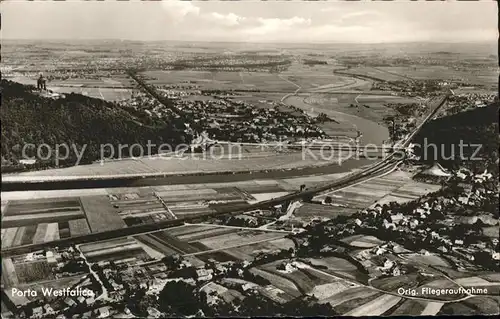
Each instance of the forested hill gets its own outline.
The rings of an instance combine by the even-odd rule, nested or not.
[[[437,159],[444,167],[455,167],[462,166],[479,171],[488,168],[490,172],[498,173],[499,128],[498,121],[500,103],[496,102],[486,107],[471,110],[448,116],[431,121],[423,126],[421,130],[414,140],[415,143],[423,147],[415,147],[415,154],[421,157],[423,161],[429,164],[434,162],[435,154],[432,147],[427,147],[427,157],[424,153],[425,138],[427,138],[427,145],[432,143],[437,146],[438,154]],[[480,144],[481,148],[475,156],[483,159],[481,160],[468,159],[466,160],[461,159],[459,146],[461,140],[465,144]],[[466,150],[464,157],[470,157],[477,147],[471,147]],[[452,160],[447,158],[454,155]],[[452,147],[454,150],[454,154],[452,152]]]
[[[172,119],[166,120],[154,120],[145,112],[129,108],[121,107],[114,103],[88,97],[78,94],[68,94],[64,97],[57,99],[42,96],[35,91],[33,87],[1,79],[2,100],[1,115],[1,133],[2,171],[8,166],[19,164],[19,160],[23,159],[22,150],[26,144],[33,144],[37,147],[27,148],[27,155],[32,156],[36,155],[36,148],[43,143],[53,147],[57,144],[75,145],[78,150],[87,145],[81,164],[90,162],[100,159],[101,145],[110,143],[117,147],[126,144],[130,145],[138,143],[146,148],[149,139],[152,144],[169,143],[174,146],[180,143],[189,142],[190,137],[184,133],[184,125]],[[54,157],[44,161],[39,160],[34,168],[45,168],[54,166]],[[75,152],[71,152],[70,159],[60,162],[63,166],[75,164],[76,159]],[[123,154],[129,155],[128,148],[123,148]]]

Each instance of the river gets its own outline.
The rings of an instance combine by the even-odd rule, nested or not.
[[[387,128],[375,122],[353,115],[352,115],[333,110],[333,106],[316,104],[312,105],[305,102],[304,99],[307,97],[303,95],[293,95],[288,97],[282,102],[297,107],[305,111],[310,112],[314,110],[315,113],[324,113],[328,116],[339,122],[348,123],[352,125],[362,133],[362,137],[360,139],[360,145],[374,144],[375,145],[382,145],[382,142],[389,139],[389,132]]]

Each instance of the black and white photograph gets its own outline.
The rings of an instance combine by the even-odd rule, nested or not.
[[[498,3],[494,1],[174,1],[40,1],[1,0],[1,319],[289,317],[500,316],[499,173],[499,40]]]

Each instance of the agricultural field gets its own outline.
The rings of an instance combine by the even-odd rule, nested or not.
[[[199,291],[204,291],[208,297],[207,302],[210,304],[216,302],[212,296],[215,295],[219,296],[226,302],[230,303],[236,298],[241,299],[245,297],[239,292],[235,290],[229,289],[213,282],[210,282],[202,287]]]
[[[342,239],[341,241],[350,245],[351,246],[361,248],[372,248],[380,245],[384,243],[384,242],[377,238],[373,236],[358,235],[354,235],[354,236],[347,237]]]
[[[414,200],[423,195],[439,190],[442,186],[413,181],[410,174],[402,171],[396,171],[387,175],[370,180],[361,184],[349,187],[342,190],[323,194],[315,197],[315,200],[322,201],[329,195],[332,199],[332,205],[337,205],[341,207],[356,209],[361,209],[369,207],[378,203],[382,205],[392,201],[401,202],[406,202]]]
[[[470,287],[479,288],[477,287],[485,288],[489,290],[497,290],[500,286],[500,281],[498,280],[487,280],[478,276],[473,276],[475,277],[469,277],[456,279],[455,282],[459,285],[463,286],[464,287]]]
[[[154,223],[170,219],[174,219],[172,215],[157,197],[154,191],[148,188],[133,188],[126,190],[121,190],[109,189],[108,192],[109,193],[108,197],[113,207],[118,210],[118,214],[128,226],[140,224]]]
[[[333,92],[337,90],[370,90],[372,82],[366,80],[353,78],[332,73],[332,70],[339,68],[344,68],[334,64],[320,65],[313,65],[315,66],[294,63],[287,70],[280,73],[283,77],[288,78],[302,87],[304,91],[312,91]]]
[[[88,223],[92,232],[99,232],[127,227],[126,225],[118,213],[118,209],[113,207],[106,196],[84,196],[79,199],[85,212]]]
[[[341,303],[334,306],[334,312],[344,315],[348,314],[348,313],[357,309],[362,305],[368,304],[373,301],[385,295],[379,292],[372,290],[370,294],[357,297],[353,298]],[[349,292],[347,291],[339,294],[347,293]]]
[[[486,274],[481,274],[480,277],[489,281],[496,282],[500,282],[500,274],[496,273],[490,273]]]
[[[207,71],[174,71],[154,70],[151,70],[140,73],[145,77],[147,82],[154,85],[170,84],[187,83],[192,83],[197,84],[197,81],[204,82],[209,82],[213,80],[212,73]]]
[[[281,76],[277,74],[264,73],[252,72],[242,72],[242,83],[247,86],[261,91],[280,92],[294,92],[297,88],[293,81],[291,81],[285,77]]]
[[[476,314],[484,315],[499,314],[500,300],[498,295],[496,296],[479,296],[470,298],[464,301],[444,304],[439,310],[438,315],[478,315]]]
[[[396,291],[399,287],[409,288],[413,288],[417,287],[419,283],[417,274],[413,274],[409,275],[405,275],[394,277],[381,278],[375,279],[371,281],[371,285],[376,288],[386,291]]]
[[[183,228],[181,233],[179,230],[175,232],[175,236],[179,239],[183,241],[190,242],[195,242],[203,239],[235,233],[239,231],[237,228],[209,227],[201,226],[188,226]]]
[[[340,215],[344,216],[348,216],[357,212],[357,208],[349,208],[311,203],[303,203],[303,205],[296,209],[293,214],[298,218],[302,220],[309,220],[313,219],[317,217],[324,218],[334,218]]]
[[[398,288],[404,288],[406,289],[411,288],[420,289],[421,287],[444,288],[457,288],[456,284],[441,276],[434,276],[432,277],[422,276],[416,273],[411,273],[402,275],[391,277],[372,279],[371,285],[376,288],[389,292],[397,293]],[[433,296],[429,296],[429,298],[434,298]]]
[[[169,256],[178,253],[178,252],[159,239],[155,236],[151,234],[145,234],[141,235],[137,235],[133,237],[142,246],[145,251],[149,251],[156,255],[157,257],[162,258],[165,256]]]
[[[203,261],[213,259],[221,262],[243,260],[252,261],[257,254],[262,251],[274,251],[286,248],[294,247],[292,240],[284,239],[284,233],[242,230],[235,227],[222,227],[214,225],[185,225],[166,230],[135,236],[134,237],[140,244],[153,250],[159,255],[164,256],[179,254],[191,258],[195,256]]]
[[[401,67],[382,67],[376,68],[383,72],[390,72],[390,74],[422,80],[429,79],[456,80],[461,80],[471,84],[488,86],[497,84],[498,80],[498,73],[493,69],[481,68],[473,69],[472,67],[470,71],[462,70],[455,70],[446,66],[429,66],[407,67],[403,66]]]
[[[200,251],[200,249],[194,245],[179,239],[175,236],[170,234],[169,230],[164,231],[160,231],[142,235],[136,236],[136,238],[144,244],[145,244],[165,255],[182,254],[182,255],[196,253]]]
[[[258,275],[268,280],[274,287],[278,288],[284,292],[288,295],[292,297],[298,297],[302,295],[300,289],[294,282],[287,278],[278,274],[265,270],[258,268],[253,268],[249,271],[254,275]]]
[[[14,264],[12,258],[2,258],[1,263],[2,264],[1,281],[2,286],[11,287],[11,286],[15,286],[19,284],[19,280],[17,276]]]
[[[282,79],[277,75],[268,73],[258,72],[221,72],[199,71],[148,71],[140,73],[146,77],[148,84],[157,85],[187,83],[199,85],[201,89],[232,90],[230,89],[241,90],[253,90],[287,92],[292,92],[296,90],[296,86]]]
[[[476,310],[476,314],[487,315],[494,315],[499,313],[500,309],[500,298],[498,295],[494,296],[478,296],[470,298],[462,302],[466,306]]]
[[[287,250],[295,247],[295,246],[292,240],[285,238],[281,238],[273,240],[237,247],[224,250],[222,251],[238,260],[243,261],[252,261],[259,253],[266,252],[270,252],[283,250]]]
[[[313,74],[305,75],[298,73],[291,75],[285,75],[280,77],[291,82],[301,87],[301,91],[312,91],[328,89],[344,89],[347,87],[351,87],[352,85],[357,83],[356,80],[348,77],[340,76],[332,74]]]
[[[344,315],[349,316],[380,316],[393,307],[397,305],[402,298],[397,296],[391,295],[383,295],[375,299],[365,303],[358,307],[344,314]]]
[[[313,296],[319,300],[320,301],[330,297],[341,292],[353,287],[354,286],[343,281],[336,281],[334,282],[315,286],[310,292],[309,294]]]
[[[281,304],[285,303],[294,299],[294,297],[293,296],[288,294],[282,290],[272,285],[266,285],[268,286],[260,287],[258,289],[259,293],[268,298],[276,302]]]
[[[67,198],[47,199],[13,200],[5,207],[2,222],[2,248],[46,242],[68,237],[89,234],[90,230],[82,204],[79,198],[73,197],[65,197]]]
[[[78,198],[65,198],[58,201],[50,200],[44,200],[14,201],[10,201],[4,212],[2,220],[2,228],[14,227],[18,227],[36,224],[42,222],[46,222],[51,221],[54,217],[54,215],[59,215],[59,220],[70,220],[83,216],[83,211]]]
[[[246,204],[248,199],[253,199],[250,195],[243,192],[235,187],[226,187],[217,189],[213,188],[199,188],[194,191],[190,189],[182,190],[157,191],[156,194],[168,207],[174,216],[183,217],[205,213],[215,212],[219,208],[227,206]]]
[[[404,259],[415,263],[428,265],[433,266],[450,267],[450,264],[445,260],[437,255],[433,254],[427,255],[414,253],[412,254],[406,254],[400,257],[404,258]]]
[[[6,208],[8,204],[8,201],[4,200],[2,200],[1,203],[1,214],[3,217],[4,211]]]
[[[240,246],[247,245],[256,242],[278,239],[284,237],[285,233],[265,232],[260,232],[257,230],[245,230],[235,233],[233,233],[211,237],[206,238],[199,240],[199,242],[210,249],[222,249],[232,247],[237,245]]]
[[[349,280],[358,281],[364,281],[365,275],[361,273],[355,265],[348,261],[348,260],[336,257],[324,257],[322,258],[308,258],[307,260],[312,263],[313,267],[320,269],[326,273],[342,278]]]
[[[11,276],[16,278],[13,283],[18,282],[19,284],[23,284],[41,281],[44,280],[50,280],[54,279],[51,268],[46,260],[35,260],[37,261],[22,262],[18,262],[14,263],[14,272],[10,274],[8,272],[7,276]]]
[[[369,298],[374,296],[381,295],[376,291],[366,287],[355,287],[340,292],[333,295],[327,298],[320,300],[320,303],[329,303],[332,307],[336,307],[344,303],[348,302],[352,300],[357,301],[362,299]]]
[[[459,299],[466,295],[462,293],[456,294],[446,294],[440,295],[429,293],[427,294],[419,289],[426,287],[437,289],[457,289],[461,286],[457,283],[455,283],[445,278],[441,277],[440,279],[438,278],[419,286],[417,290],[421,296],[426,298],[433,299],[437,301],[443,300],[446,301],[450,301],[454,300]]]
[[[327,110],[334,111],[355,116],[378,123],[383,124],[383,117],[395,115],[397,112],[386,104],[390,103],[395,103],[408,104],[419,103],[422,102],[414,98],[401,97],[384,94],[367,94],[362,92],[344,93],[337,93],[333,92],[326,94],[317,92],[305,97],[304,102],[312,107],[319,112],[321,110]]]
[[[273,274],[287,279],[294,283],[298,289],[302,294],[312,293],[313,289],[317,286],[320,286],[325,284],[334,283],[339,281],[332,277],[317,271],[307,268],[298,268],[291,271],[280,271],[276,267],[284,261],[278,261],[260,266],[259,268],[263,270]]]
[[[408,80],[408,77],[406,75],[393,72],[387,70],[387,69],[371,67],[367,66],[363,66],[361,67],[355,67],[348,70],[342,71],[342,73],[355,75],[368,76],[368,77],[378,79],[382,81],[399,81]]]
[[[123,238],[114,240],[104,241],[81,245],[79,248],[89,262],[111,261],[118,262],[122,260],[127,260],[128,263],[130,259],[136,260],[144,260],[153,259],[154,257],[148,255],[146,251],[142,247],[134,238]]]
[[[483,230],[483,234],[486,236],[493,238],[499,238],[500,234],[500,228],[497,226],[492,226],[488,227],[484,227]]]
[[[399,316],[408,315],[419,315],[423,314],[424,309],[428,308],[427,307],[427,303],[424,301],[417,300],[407,299],[389,315],[394,316],[401,315]]]

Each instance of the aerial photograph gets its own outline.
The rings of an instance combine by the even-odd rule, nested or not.
[[[500,315],[499,174],[499,53],[498,10],[496,1],[462,2],[386,1],[71,1],[1,1],[1,16],[1,318],[143,318],[405,316]]]

